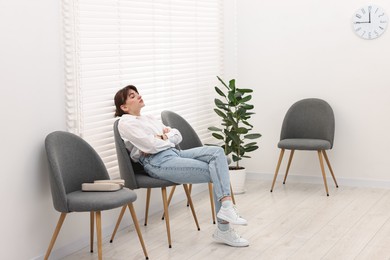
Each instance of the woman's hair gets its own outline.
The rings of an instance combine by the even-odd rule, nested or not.
[[[136,87],[132,85],[129,85],[119,90],[115,95],[114,100],[116,108],[115,115],[115,117],[119,117],[126,113],[119,107],[124,104],[125,104],[126,100],[127,100],[129,91],[132,90],[133,90],[138,93],[138,91]]]

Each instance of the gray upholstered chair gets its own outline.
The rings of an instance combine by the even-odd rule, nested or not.
[[[327,155],[326,150],[332,149],[334,137],[335,125],[334,113],[330,105],[324,100],[313,98],[307,98],[299,101],[293,104],[286,113],[282,126],[280,139],[278,146],[281,150],[271,188],[272,193],[285,150],[291,150],[283,183],[285,183],[294,153],[295,150],[308,150],[317,151],[319,159],[327,197],[329,194],[323,160],[324,157],[328,166],[336,186],[338,187],[334,174]]]
[[[161,118],[164,125],[174,128],[179,130],[181,134],[183,139],[177,148],[184,150],[203,146],[202,142],[197,134],[190,124],[181,116],[171,111],[163,111],[161,114]],[[208,183],[212,216],[213,223],[215,224],[215,213],[213,193],[213,188],[212,183]],[[169,202],[174,194],[174,189],[173,188],[169,196]],[[232,200],[235,205],[234,194],[231,188]],[[190,193],[192,188],[192,184],[190,184]]]
[[[119,119],[114,122],[114,136],[118,162],[121,178],[125,180],[125,186],[132,190],[136,189],[145,188],[147,189],[147,193],[145,215],[145,226],[147,225],[148,213],[151,191],[152,188],[161,188],[166,226],[169,248],[171,248],[172,242],[171,244],[170,226],[168,210],[168,202],[166,188],[171,186],[175,188],[177,184],[169,181],[157,179],[152,177],[147,174],[139,163],[134,163],[131,159],[128,151],[123,140],[120,135],[118,128]],[[192,202],[187,184],[183,184],[186,195],[189,200],[192,213],[198,230],[200,230],[196,214]],[[114,238],[126,208],[124,206],[118,218],[117,223],[112,235],[110,243]]]
[[[90,219],[91,223],[90,228],[90,249],[93,253],[94,220],[96,215],[96,223],[98,251],[98,257],[102,260],[102,248],[101,211],[112,209],[123,206],[129,208],[145,257],[148,259],[147,253],[132,202],[136,200],[137,197],[135,192],[127,188],[111,192],[85,192],[81,191],[82,183],[91,183],[95,180],[104,180],[109,179],[108,173],[101,159],[94,149],[85,141],[81,138],[71,133],[59,131],[48,134],[45,140],[45,146],[50,169],[50,182],[54,208],[61,213],[60,217],[45,256],[45,259],[48,259],[62,225],[67,214],[71,212],[90,212]]]

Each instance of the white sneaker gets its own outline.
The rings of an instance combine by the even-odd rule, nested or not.
[[[238,210],[234,207],[236,206],[226,207],[221,206],[221,207],[218,213],[217,214],[217,218],[224,220],[232,224],[241,225],[248,225],[247,220],[246,220],[239,215]]]
[[[226,244],[233,247],[244,247],[249,246],[249,241],[243,238],[239,235],[236,232],[233,228],[228,228],[230,229],[226,231],[222,231],[217,228],[214,233],[212,237],[213,237],[215,241]]]

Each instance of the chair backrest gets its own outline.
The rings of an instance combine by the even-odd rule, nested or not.
[[[53,201],[55,209],[61,212],[69,212],[67,204],[67,194],[76,191],[81,190],[82,183],[92,182],[96,180],[110,179],[106,168],[102,160],[96,152],[87,142],[77,135],[68,132],[58,131],[48,134],[45,140],[45,147],[50,168],[50,182]]]
[[[307,98],[299,101],[293,104],[286,113],[282,126],[281,135],[280,140],[296,138],[319,139],[329,141],[332,149],[334,137],[335,123],[334,114],[332,108],[326,101],[315,98]]]
[[[183,139],[181,143],[178,145],[180,149],[184,150],[203,146],[203,145],[199,137],[195,131],[192,127],[184,118],[177,114],[171,111],[163,111],[161,114],[161,118],[164,125],[169,126],[173,128],[175,128],[179,130],[181,134]]]
[[[113,126],[115,143],[117,154],[118,164],[121,178],[125,180],[125,186],[131,189],[138,189],[139,187],[135,177],[136,172],[143,171],[143,167],[138,163],[133,163],[131,159],[128,151],[123,140],[120,135],[118,128],[119,119],[114,122],[114,128]]]

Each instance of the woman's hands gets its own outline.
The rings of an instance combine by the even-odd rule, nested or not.
[[[163,129],[163,134],[166,134],[170,132],[171,128],[167,127]]]
[[[163,140],[167,140],[168,138],[166,134],[170,132],[171,128],[167,127],[166,127],[164,128],[163,129],[163,134],[161,135],[155,135],[155,137]]]

